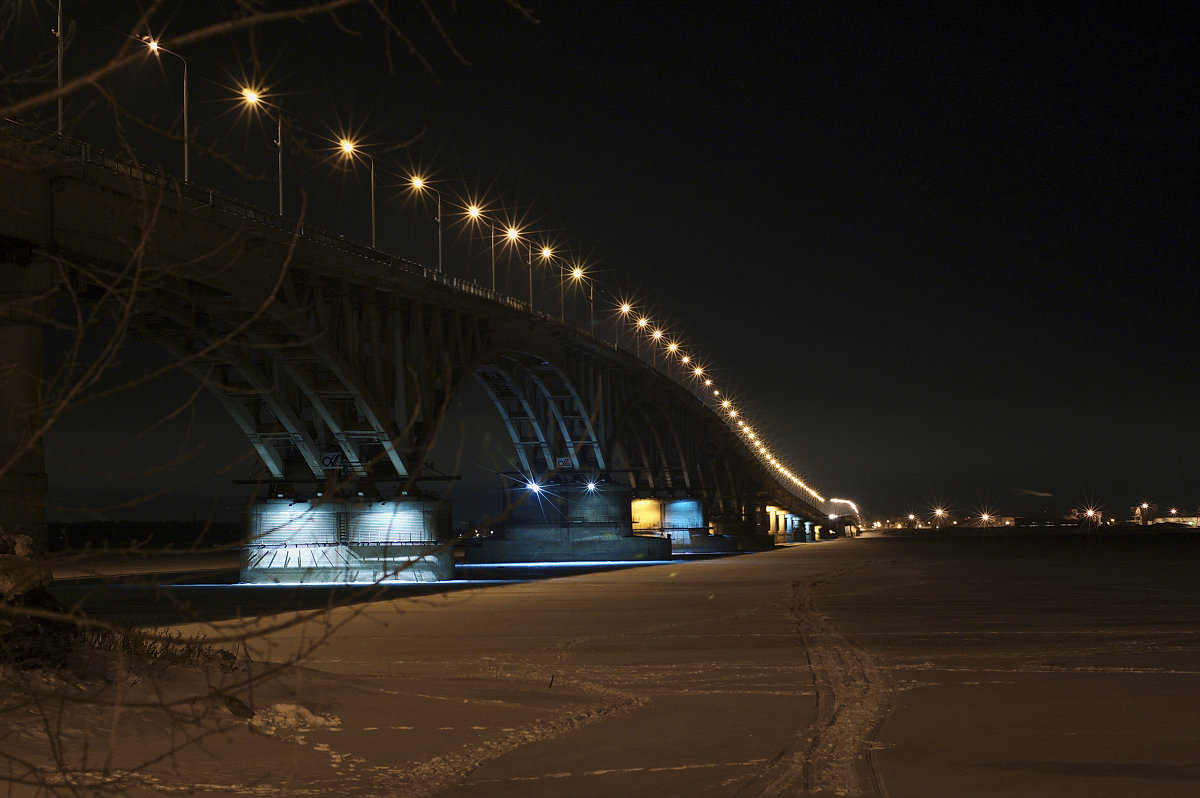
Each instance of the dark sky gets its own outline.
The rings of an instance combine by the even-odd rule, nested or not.
[[[1119,515],[1143,499],[1193,512],[1200,502],[1197,342],[1200,338],[1196,7],[1181,3],[532,3],[536,24],[499,1],[433,5],[465,65],[440,42],[417,5],[404,5],[396,19],[431,66],[427,70],[393,40],[389,63],[382,31],[359,11],[343,18],[352,35],[321,21],[183,50],[192,73],[192,124],[201,139],[271,176],[269,138],[226,99],[241,72],[259,74],[311,144],[345,126],[376,152],[381,246],[432,265],[436,245],[431,223],[390,176],[412,166],[431,172],[447,199],[478,193],[492,209],[506,208],[587,258],[611,292],[634,297],[712,366],[785,458],[824,494],[853,497],[870,513],[908,512],[946,503],[960,512],[1028,510],[1017,490],[1053,494],[1059,510],[1094,502]],[[353,176],[310,157],[288,154],[289,205],[305,190],[312,223],[367,240],[365,169]],[[131,69],[116,81],[123,96],[141,96],[163,121],[178,113],[178,76],[168,58],[165,73]],[[245,181],[210,158],[193,155],[192,179],[274,207],[274,183]],[[458,234],[447,208],[446,271],[488,282],[485,244]],[[78,32],[74,58],[99,57],[129,23],[101,15]],[[138,152],[178,172],[178,155],[147,139]],[[557,311],[557,289],[547,282],[538,305]],[[72,130],[102,137],[95,113]],[[167,39],[193,21],[177,14],[166,28]],[[81,2],[80,18],[110,5]],[[523,298],[523,281],[506,286]]]

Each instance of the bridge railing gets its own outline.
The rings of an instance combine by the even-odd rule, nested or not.
[[[16,120],[4,119],[3,131],[8,137],[47,146],[53,151],[84,164],[98,167],[108,172],[129,178],[249,221],[300,236],[308,241],[390,267],[401,269],[462,292],[481,297],[513,309],[555,321],[553,317],[535,310],[529,303],[492,290],[473,282],[449,276],[402,257],[352,241],[340,235],[294,220],[252,204],[127,160],[81,140],[74,139]]]

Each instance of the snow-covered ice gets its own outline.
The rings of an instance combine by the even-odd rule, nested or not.
[[[110,666],[59,672],[6,672],[0,750],[14,776],[26,764],[50,784],[90,794],[107,782],[121,794],[380,796],[747,796],[770,795],[955,796],[1200,795],[1200,588],[1195,577],[1200,548],[1193,539],[1146,538],[1141,540],[867,539],[827,542],[717,560],[679,563],[381,602],[320,612],[186,627],[235,651],[239,666],[174,667],[164,675],[141,675]]]

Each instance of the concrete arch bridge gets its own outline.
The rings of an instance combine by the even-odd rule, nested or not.
[[[467,558],[482,561],[661,558],[683,548],[758,548],[798,537],[829,517],[823,500],[779,479],[704,396],[624,350],[520,302],[102,153],[78,142],[7,124],[0,149],[0,241],[5,290],[0,302],[0,368],[6,382],[0,413],[0,525],[44,538],[45,466],[37,436],[48,409],[43,405],[42,334],[58,302],[101,311],[118,325],[165,348],[217,398],[262,459],[262,490],[247,520],[247,579],[345,581],[448,576],[449,506],[423,489],[427,461],[452,399],[472,383],[484,390],[512,446],[493,535],[465,548]]]

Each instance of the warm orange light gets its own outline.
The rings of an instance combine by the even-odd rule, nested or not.
[[[426,182],[419,176],[414,176],[411,181],[413,188],[419,190],[423,188]]]
[[[628,315],[632,309],[630,303],[624,303],[620,306],[619,311],[624,315]]]
[[[514,241],[518,239],[520,234],[516,228],[510,227],[506,232],[506,236],[510,241]]]
[[[646,327],[649,323],[648,319],[644,317],[638,319],[637,324],[638,327],[642,328]]]
[[[654,329],[652,332],[652,337],[656,340],[661,339],[664,333],[661,329]]]
[[[344,138],[339,141],[339,145],[345,154],[354,154],[356,147],[354,143],[347,139]]]
[[[478,218],[481,214],[481,209],[476,205],[472,205],[467,208],[467,212],[470,217],[474,218]]]
[[[242,92],[245,102],[251,105],[257,105],[261,100],[261,96],[258,92],[251,88],[243,88]]]
[[[572,277],[577,280],[583,279],[585,273],[583,269],[579,267],[577,267],[572,270]]]
[[[541,249],[541,257],[545,259],[549,259],[553,255],[553,251],[550,247],[546,246]]]

